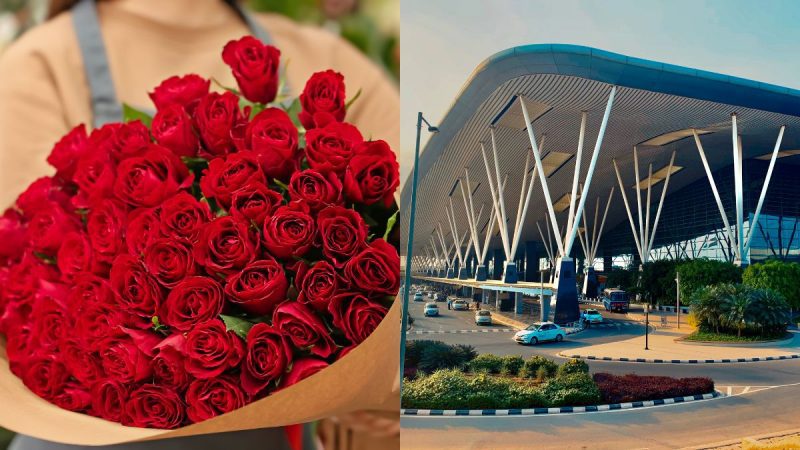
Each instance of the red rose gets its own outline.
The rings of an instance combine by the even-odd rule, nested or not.
[[[187,168],[176,155],[165,148],[152,144],[142,156],[129,158],[121,162],[117,170],[117,178],[114,184],[114,192],[120,200],[134,207],[144,206],[149,207],[158,205],[182,189],[190,186],[193,179]]]
[[[298,130],[286,112],[277,108],[267,108],[259,113],[244,127],[240,127],[234,130],[234,136],[236,144],[240,151],[250,151],[256,155],[267,177],[285,180],[296,167],[297,163],[297,151],[299,139]]]
[[[116,180],[116,167],[109,153],[104,152],[90,151],[78,161],[73,180],[79,187],[78,193],[72,200],[73,205],[77,208],[87,208],[98,199],[106,198],[113,195],[114,184]]]
[[[173,288],[185,278],[197,273],[190,242],[182,239],[168,238],[155,239],[145,250],[144,255],[144,262],[145,266],[151,275],[163,286],[167,288]]]
[[[138,208],[129,213],[128,218],[128,224],[126,232],[126,242],[129,253],[133,255],[142,255],[146,247],[154,240],[160,236],[160,220],[159,209],[155,208]],[[165,205],[185,193],[181,192],[167,201]]]
[[[354,153],[356,147],[363,142],[363,137],[356,127],[348,123],[332,122],[323,127],[311,129],[306,133],[305,155],[310,167],[321,172],[335,172],[339,174],[343,174]]]
[[[252,102],[266,104],[271,102],[276,98],[279,78],[278,73],[280,57],[280,50],[270,45],[265,45],[257,38],[250,36],[245,36],[238,40],[228,42],[223,49],[222,56],[223,60],[231,69],[243,96]]]
[[[161,384],[179,390],[183,390],[190,383],[190,378],[185,368],[185,359],[184,354],[186,337],[181,333],[174,333],[155,346],[156,352],[152,362],[154,378]]]
[[[33,320],[32,335],[39,350],[55,351],[59,343],[67,334],[66,300],[70,290],[64,285],[42,281],[34,302],[31,316]]]
[[[272,255],[278,258],[301,257],[309,250],[314,243],[316,232],[314,219],[310,216],[308,206],[301,203],[293,203],[289,205],[279,207],[264,223],[264,233],[263,237],[265,246]]]
[[[106,376],[112,379],[126,383],[141,381],[152,377],[151,358],[154,353],[154,348],[160,340],[156,335],[146,332],[120,328],[120,333],[101,339],[94,344],[99,356],[101,365]]]
[[[316,358],[308,357],[295,360],[290,371],[282,380],[280,384],[281,389],[291,386],[304,379],[324,369],[330,365],[323,360],[318,359]]]
[[[117,305],[117,301],[109,283],[106,279],[89,273],[82,273],[74,277],[68,302],[72,311],[71,318],[74,322],[77,331],[74,337],[85,342],[91,342],[102,337],[110,335],[119,325],[123,325],[124,314]]]
[[[218,378],[198,380],[193,381],[186,392],[187,414],[192,422],[197,423],[242,407],[246,404],[247,400],[246,396],[239,386],[238,380],[230,375],[223,375]]]
[[[122,206],[110,199],[102,200],[102,201],[90,211],[87,220],[87,232],[92,248],[97,254],[99,258],[109,261],[125,249],[124,231],[125,231],[127,218],[126,213]]]
[[[222,312],[224,301],[222,286],[212,278],[199,276],[192,276],[178,282],[169,293],[161,308],[159,316],[163,323],[182,332],[186,332],[199,325],[215,318]]]
[[[16,205],[26,219],[31,219],[38,211],[50,209],[54,203],[66,208],[70,205],[71,198],[65,191],[62,181],[49,177],[42,177],[31,183],[25,191],[17,198]]]
[[[7,209],[0,218],[0,242],[4,242],[0,249],[0,265],[6,260],[18,260],[22,255],[27,244],[26,232],[25,227],[22,223],[22,217],[19,213],[12,209]]]
[[[238,272],[231,274],[226,281],[225,291],[230,302],[239,306],[248,313],[260,316],[271,314],[275,307],[286,300],[286,295],[288,287],[288,282],[282,266],[273,259],[253,261]]]
[[[93,272],[96,266],[94,256],[87,236],[80,232],[76,231],[68,233],[64,238],[57,255],[57,265],[61,273],[62,279],[66,281],[72,280],[76,274],[84,272]]]
[[[31,357],[21,377],[23,382],[32,392],[41,397],[48,400],[52,400],[63,391],[65,385],[70,375],[61,360],[56,354],[50,353],[41,353]]]
[[[77,217],[68,213],[55,203],[47,210],[41,210],[35,214],[27,225],[27,238],[33,250],[42,253],[55,256],[63,242],[63,237],[70,232],[76,231],[80,228],[80,223]]]
[[[251,182],[246,185],[233,192],[230,210],[231,215],[235,217],[254,222],[260,227],[268,216],[272,215],[276,208],[283,204],[283,196],[277,192],[270,189],[262,182]]]
[[[340,268],[367,245],[368,227],[359,213],[354,210],[338,206],[334,206],[323,209],[318,215],[317,220],[324,255],[331,260],[336,267]]]
[[[285,333],[296,347],[303,350],[308,350],[313,354],[323,358],[328,358],[337,348],[330,335],[330,331],[321,319],[309,308],[299,302],[287,302],[278,306],[272,316],[272,325]]]
[[[240,270],[256,258],[258,251],[258,240],[257,233],[251,229],[248,223],[229,216],[224,216],[214,220],[203,227],[198,241],[194,248],[195,258],[198,263],[206,268],[207,272],[211,274],[231,274]]]
[[[211,160],[207,169],[203,171],[203,175],[200,181],[200,186],[205,197],[215,199],[222,208],[230,209],[233,192],[253,182],[266,183],[266,178],[254,154],[247,152],[240,152]]]
[[[29,252],[26,252],[23,256],[19,263],[12,265],[9,270],[8,277],[3,286],[2,292],[4,301],[8,304],[10,302],[31,301],[38,290],[42,281],[55,281],[59,279],[58,271],[53,268],[53,266],[46,264]]]
[[[141,121],[137,120],[131,122],[105,125],[104,127],[112,132],[104,135],[100,135],[93,133],[92,137],[99,136],[103,137],[101,142],[96,142],[97,151],[104,153],[110,153],[115,160],[119,161],[128,158],[142,155],[148,148],[151,144],[150,131]],[[101,139],[94,139],[95,142]]]
[[[245,357],[241,369],[241,385],[245,392],[251,396],[255,396],[262,392],[269,384],[280,379],[286,372],[292,363],[292,352],[287,337],[277,329],[263,323],[257,323],[249,331],[246,339],[247,345]]]
[[[104,376],[98,352],[94,351],[87,351],[86,344],[88,343],[81,340],[72,338],[68,338],[63,341],[60,349],[64,359],[64,363],[73,377],[85,385],[89,385],[95,382]]]
[[[303,109],[298,118],[307,130],[325,126],[331,122],[343,122],[346,113],[345,100],[345,90],[344,77],[339,73],[332,70],[314,73],[308,80],[299,98]]]
[[[91,405],[91,395],[86,387],[75,381],[68,381],[65,385],[62,392],[55,396],[53,403],[62,408],[70,411],[79,412],[86,411]]]
[[[198,238],[201,229],[203,225],[211,221],[212,215],[208,203],[199,201],[190,194],[184,192],[180,192],[165,201],[162,206],[160,217],[160,228],[162,233],[166,236],[176,238],[180,237],[194,241]]]
[[[194,74],[190,74],[182,77],[174,76],[166,79],[149,94],[158,111],[172,105],[180,105],[191,115],[195,108],[202,98],[209,93],[210,81]]]
[[[191,157],[196,156],[200,147],[199,139],[194,131],[192,121],[181,105],[174,104],[161,109],[155,114],[152,124],[152,133],[158,143],[163,146],[169,149],[178,156]]]
[[[289,190],[290,196],[293,201],[303,201],[307,203],[312,210],[317,210],[329,205],[339,205],[343,203],[342,196],[342,185],[335,173],[329,173],[327,176],[313,169],[308,169],[303,171],[295,172],[291,177],[289,185]]]
[[[24,326],[18,326],[13,329],[5,327],[4,332],[6,336],[6,355],[8,359],[10,371],[20,378],[24,377],[30,359],[34,353],[34,344],[30,338],[30,327]]]
[[[146,269],[135,257],[125,254],[121,254],[114,259],[109,278],[112,288],[117,295],[118,300],[128,313],[138,317],[134,324],[138,327],[146,328],[150,326],[152,318],[160,305],[163,293],[155,279],[150,276]]]
[[[177,392],[170,388],[151,384],[146,384],[131,392],[125,406],[125,413],[122,424],[130,426],[163,429],[171,429],[179,427],[185,421],[185,406]]]
[[[333,296],[338,290],[340,283],[339,277],[331,264],[326,261],[319,261],[301,275],[299,271],[295,281],[296,287],[299,291],[298,302],[312,307],[317,311],[327,311],[328,304]]]
[[[65,135],[56,143],[47,159],[48,163],[57,170],[58,176],[68,180],[71,179],[75,171],[77,161],[84,155],[87,150],[88,138],[85,125],[82,124],[77,126]]]
[[[391,205],[395,191],[399,185],[399,167],[396,156],[386,142],[379,140],[363,143],[358,147],[345,172],[344,185],[344,193],[350,201],[369,205],[381,201],[387,207]]]
[[[195,123],[198,129],[204,148],[201,152],[201,156],[205,153],[212,155],[220,155],[228,153],[233,147],[231,133],[232,129],[245,119],[240,112],[238,104],[239,98],[234,94],[227,91],[223,93],[208,93],[199,103],[194,113]]]
[[[375,239],[368,247],[348,261],[344,267],[344,274],[351,284],[351,286],[371,295],[396,295],[399,289],[399,274],[400,260],[396,248],[382,239]]]
[[[91,389],[92,409],[92,413],[99,417],[116,422],[122,422],[125,409],[125,404],[129,396],[129,387],[125,384],[115,380],[101,380],[94,384]]]
[[[238,365],[243,358],[244,346],[241,339],[232,331],[228,331],[222,321],[214,319],[201,323],[194,327],[188,332],[185,345],[186,369],[190,374],[199,379],[206,379],[219,377],[223,372]]]
[[[333,325],[344,333],[346,338],[354,344],[360,344],[375,330],[388,312],[386,308],[359,293],[343,293],[333,297],[329,305],[329,311],[333,317]]]

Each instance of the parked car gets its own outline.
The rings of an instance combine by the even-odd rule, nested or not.
[[[441,294],[437,293],[434,293],[433,298],[434,301],[437,302],[441,302],[445,301],[445,297]]]
[[[467,302],[465,300],[461,299],[456,299],[454,300],[453,300],[451,305],[452,309],[458,311],[462,311],[469,310],[469,306]]]
[[[417,302],[422,302],[423,300],[423,296],[421,292],[417,292],[414,296],[414,301]]]
[[[586,309],[582,315],[583,320],[589,323],[603,323],[603,318],[601,314],[598,310],[594,309]]]
[[[433,299],[435,294],[433,291],[428,291],[427,296],[429,299]]]
[[[475,314],[475,325],[492,325],[492,317],[490,311],[486,310],[478,310]]]
[[[425,305],[424,312],[424,316],[429,317],[435,316],[439,316],[439,309],[437,304],[435,303],[428,303]]]
[[[624,290],[618,289],[605,289],[603,292],[603,304],[606,311],[611,311],[623,313],[627,313],[629,306],[629,299],[627,294]]]
[[[518,331],[514,336],[514,339],[517,343],[525,345],[534,345],[544,341],[551,341],[562,342],[566,335],[565,330],[556,324],[551,322],[537,322],[532,324],[523,330]]]

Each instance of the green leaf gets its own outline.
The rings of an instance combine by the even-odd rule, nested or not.
[[[299,119],[299,115],[302,110],[302,106],[300,102],[299,98],[294,98],[289,104],[283,107],[284,110],[289,116],[293,123],[298,129],[299,132],[304,133],[305,129]]]
[[[239,91],[237,89],[225,86],[215,78],[211,77],[210,81],[222,89],[230,92],[239,96],[241,95]]]
[[[150,128],[152,123],[152,116],[127,104],[123,103],[123,119],[125,123],[137,120],[141,121],[146,127]]]
[[[42,261],[47,264],[54,265],[56,264],[56,258],[43,253],[34,251],[33,253],[35,257],[36,257]]]
[[[281,189],[285,192],[289,190],[289,188],[286,184],[281,181],[277,179],[273,179],[273,183],[277,185]]]
[[[151,320],[151,321],[153,325],[153,330],[156,332],[162,332],[162,331],[166,332],[167,327],[164,325],[160,323],[160,320],[158,316],[153,316]]]
[[[345,105],[345,109],[348,110],[351,106],[360,96],[363,90],[359,89],[353,97],[347,101]]]
[[[398,210],[388,219],[386,227],[386,230],[384,234],[383,239],[388,242],[388,238],[398,219],[399,210]]]
[[[232,316],[224,315],[220,315],[220,317],[226,325],[228,331],[232,331],[240,337],[246,341],[247,335],[250,330],[255,324],[251,322],[242,318]]]

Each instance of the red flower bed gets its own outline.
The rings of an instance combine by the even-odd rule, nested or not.
[[[708,393],[714,391],[714,382],[709,378],[704,377],[682,378],[675,378],[663,376],[641,376],[633,374],[619,375],[604,373],[596,373],[593,378],[601,392],[603,403],[618,403],[661,399]]]

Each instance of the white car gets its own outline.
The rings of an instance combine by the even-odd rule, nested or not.
[[[475,314],[475,325],[492,325],[492,317],[490,311],[486,310],[478,310]]]
[[[439,309],[437,304],[435,303],[428,303],[425,305],[424,312],[424,316],[428,317],[431,316],[439,316]]]
[[[582,317],[585,321],[593,324],[596,323],[603,323],[603,318],[601,314],[598,310],[594,309],[588,309],[583,312]]]
[[[454,310],[469,310],[469,306],[467,302],[465,300],[461,299],[452,300],[451,307]]]
[[[534,345],[544,341],[551,341],[562,342],[566,335],[566,333],[563,328],[551,322],[536,322],[524,329],[519,331],[514,335],[514,339],[517,343],[525,345]]]

